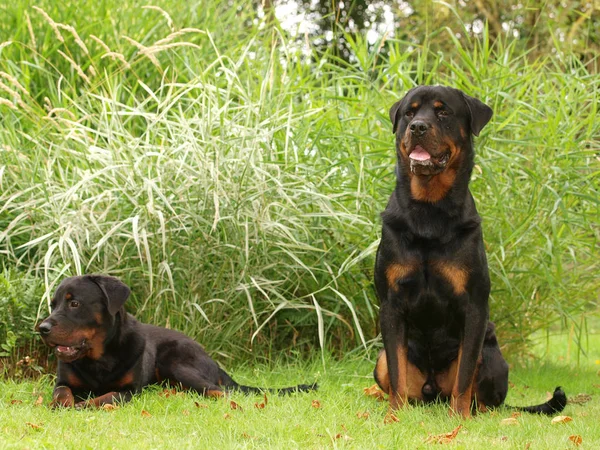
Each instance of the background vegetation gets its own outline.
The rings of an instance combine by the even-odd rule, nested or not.
[[[394,150],[387,110],[407,89],[418,84],[442,83],[459,88],[491,105],[496,115],[476,142],[478,154],[471,187],[481,212],[492,280],[491,312],[513,357],[522,356],[529,334],[557,323],[569,328],[577,344],[585,333],[588,316],[597,311],[600,123],[595,117],[598,111],[597,8],[592,4],[556,16],[530,2],[510,17],[497,16],[496,23],[520,23],[501,32],[483,12],[457,3],[433,2],[406,11],[404,2],[387,4],[398,20],[392,32],[367,35],[355,31],[341,9],[320,11],[333,27],[318,32],[287,28],[272,4],[251,6],[244,2],[154,2],[155,7],[138,0],[68,3],[16,1],[0,5],[0,265],[0,307],[0,340],[8,353],[29,352],[35,316],[46,314],[49,295],[63,276],[100,271],[120,277],[134,289],[128,308],[145,321],[180,329],[202,341],[219,360],[231,357],[271,358],[276,351],[303,355],[320,347],[336,354],[377,343],[377,303],[372,286],[372,266],[380,228],[379,216],[393,187]]]

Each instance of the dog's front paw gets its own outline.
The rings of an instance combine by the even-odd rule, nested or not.
[[[51,401],[50,406],[52,409],[59,408],[70,408],[74,406],[74,398],[70,388],[66,386],[60,386],[54,390],[52,403]]]

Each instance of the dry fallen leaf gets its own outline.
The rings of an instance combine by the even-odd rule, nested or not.
[[[399,422],[399,420],[397,416],[391,411],[388,411],[386,414],[385,418],[384,416],[384,424],[390,424],[395,422]]]
[[[184,416],[188,416],[190,415],[190,411],[188,410],[183,410],[182,413]]]
[[[230,401],[230,408],[234,410],[238,410],[243,411],[243,409],[240,405],[233,401]]]
[[[337,433],[334,437],[335,440],[340,439],[346,440],[350,440],[353,439],[349,436],[345,434]]]
[[[41,406],[43,403],[43,398],[41,395],[39,396],[38,397],[34,403],[34,406]]]
[[[243,432],[242,435],[243,438],[248,439],[254,439],[256,438],[250,435],[245,432]]]
[[[17,404],[21,404],[23,403],[22,400],[20,400],[14,399],[10,401],[10,404],[13,405]]]
[[[592,396],[588,394],[582,393],[580,393],[575,396],[568,398],[568,403],[571,404],[584,404],[592,400]]]
[[[500,425],[506,426],[507,425],[517,425],[519,424],[518,420],[514,417],[509,417],[511,418],[506,418],[501,420],[500,423]]]
[[[109,411],[115,410],[119,408],[117,405],[109,404],[104,404],[103,406],[102,404],[102,409]]]
[[[228,413],[225,413],[223,417],[225,419],[230,419],[231,417],[232,416]]]
[[[152,417],[152,416],[148,411],[144,410],[141,411],[141,416],[144,417]]]
[[[571,422],[573,419],[569,416],[555,416],[551,421],[552,424],[565,423]]]
[[[208,408],[208,405],[204,404],[200,404],[200,403],[196,401],[194,402],[196,407],[199,408]]]
[[[30,422],[26,422],[26,426],[27,425],[32,428],[37,430],[42,428],[41,425],[38,425]]]
[[[517,418],[521,416],[521,412],[513,412],[511,415],[512,418]]]
[[[358,418],[367,419],[368,419],[370,415],[368,411],[360,412],[360,411],[356,414]]]
[[[264,395],[264,402],[260,403],[257,402],[254,404],[255,408],[260,409],[264,409],[268,403],[268,399],[265,393]]]
[[[363,389],[365,395],[368,396],[376,398],[379,401],[383,401],[385,398],[385,393],[381,390],[377,384],[374,384],[371,386]]]
[[[578,446],[582,444],[582,437],[579,435],[571,435],[570,437],[569,435],[569,440],[573,442],[576,446]]]
[[[321,408],[321,404],[319,400],[312,400],[311,406],[314,408]]]
[[[431,443],[446,444],[452,442],[456,437],[458,433],[462,427],[462,425],[458,425],[454,430],[448,433],[437,435],[431,435],[426,439],[425,443]]]
[[[163,397],[168,398],[171,396],[174,396],[178,394],[177,390],[174,388],[170,389],[164,389],[160,394],[159,392],[159,396]]]

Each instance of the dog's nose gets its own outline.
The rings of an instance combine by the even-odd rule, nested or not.
[[[38,327],[39,332],[43,335],[46,335],[50,333],[52,326],[52,324],[46,321],[43,321]]]
[[[409,127],[411,132],[414,136],[421,136],[426,132],[429,127],[428,127],[427,123],[421,120],[416,120],[411,123]]]

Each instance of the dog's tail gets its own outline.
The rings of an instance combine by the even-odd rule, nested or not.
[[[565,407],[567,403],[567,398],[565,393],[559,385],[555,390],[551,399],[544,403],[532,406],[518,407],[506,405],[508,407],[515,410],[524,412],[547,415],[553,415],[562,411]]]
[[[236,382],[224,371],[220,368],[220,378],[222,382],[221,386],[228,391],[238,391],[247,394],[256,394],[271,393],[281,395],[288,395],[297,392],[308,392],[318,390],[318,383],[308,384],[301,384],[294,386],[282,388],[265,388],[241,385]]]

